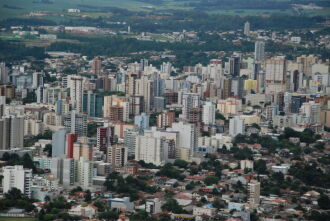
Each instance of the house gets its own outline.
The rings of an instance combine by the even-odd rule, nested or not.
[[[109,200],[108,202],[111,209],[115,209],[121,211],[133,211],[134,209],[134,203],[132,202],[130,202],[130,198],[128,197],[125,197],[121,198],[114,198]]]
[[[97,207],[96,207],[92,205],[86,204],[81,204],[83,205],[73,206],[68,212],[70,215],[74,215],[84,217],[90,218],[90,219],[96,216],[97,212]]]
[[[194,206],[193,209],[193,215],[199,216],[204,215],[211,216],[209,217],[214,217],[215,213],[216,213],[216,209],[214,208],[204,207],[200,207]]]

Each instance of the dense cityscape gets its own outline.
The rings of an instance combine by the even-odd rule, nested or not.
[[[4,0],[0,39],[0,221],[73,220],[117,220],[121,221],[158,220],[186,220],[190,221],[217,220],[235,221],[330,220],[330,32],[328,14],[322,14],[327,1],[294,2],[289,15],[216,15],[193,11],[165,11],[165,1],[144,0],[139,12],[116,8],[105,8],[81,4],[76,8],[66,8],[62,11],[40,10],[24,11],[20,17],[11,17],[7,10],[22,10]],[[199,7],[204,10],[218,5],[193,1],[179,7]],[[238,0],[230,3],[227,10],[236,10]],[[306,11],[318,11],[318,16],[305,16]],[[36,1],[35,4],[48,4],[52,7],[53,1]],[[253,0],[268,10],[268,3]],[[278,3],[279,10],[288,6],[284,3]]]

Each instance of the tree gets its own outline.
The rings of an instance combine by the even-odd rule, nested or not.
[[[188,164],[189,163],[185,161],[180,159],[177,159],[175,160],[173,165],[176,166],[180,167],[181,168],[187,168]]]
[[[183,211],[182,207],[178,204],[177,200],[173,199],[168,199],[166,203],[162,205],[162,210],[170,211],[174,213],[182,213]]]
[[[10,189],[6,194],[5,192],[5,197],[6,199],[15,200],[23,199],[23,195],[20,190],[16,188],[14,188]]]
[[[85,193],[86,193],[85,198],[85,202],[90,203],[92,200],[92,198],[90,190],[86,190]]]
[[[258,174],[262,174],[266,173],[267,170],[266,161],[265,161],[261,159],[257,160],[254,164],[254,169]]]
[[[43,151],[46,152],[48,157],[51,157],[52,155],[52,144],[48,144],[46,145],[45,146],[45,147]]]
[[[321,209],[328,210],[330,209],[330,200],[328,196],[324,194],[321,194],[321,195],[318,200],[318,205]]]
[[[218,209],[226,207],[225,206],[224,204],[222,200],[221,202],[217,197],[213,202],[213,207]]]
[[[118,218],[118,213],[113,211],[106,211],[108,212],[104,212],[99,215],[99,219],[112,220],[117,220]]]
[[[204,183],[207,185],[217,184],[219,182],[219,178],[214,176],[209,176],[204,179]]]
[[[99,212],[104,212],[105,210],[105,205],[102,201],[98,200],[94,202],[93,205],[97,207]]]

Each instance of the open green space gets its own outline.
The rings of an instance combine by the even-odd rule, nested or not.
[[[63,0],[0,0],[0,20],[8,18],[27,16],[30,12],[37,11],[45,11],[63,13],[64,16],[56,14],[49,19],[58,20],[53,17],[57,15],[58,19],[68,18],[67,9],[73,8],[77,8],[82,11],[81,15],[89,16],[94,18],[99,16],[106,17],[111,17],[110,13],[100,12],[108,7],[113,7],[135,11],[148,11],[185,10],[202,10],[206,12],[214,14],[235,15],[244,16],[253,15],[276,14],[287,14],[291,15],[295,13],[289,4],[287,8],[277,9],[253,9],[253,7],[246,9],[235,9],[237,8],[229,9],[222,9],[222,5],[217,5],[217,7],[205,6],[204,8],[194,7],[189,4],[196,4],[197,0],[187,0],[183,1],[169,0],[155,1],[157,0],[69,0],[71,1]],[[329,15],[330,10],[328,7],[321,10],[307,10],[302,13],[311,16],[321,15],[325,16]],[[290,0],[277,0],[277,2],[284,2]],[[77,15],[70,15],[70,18]]]
[[[39,219],[35,218],[33,218],[21,217],[23,218],[17,217],[0,217],[0,221],[36,221]]]

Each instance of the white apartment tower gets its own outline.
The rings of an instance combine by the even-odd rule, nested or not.
[[[244,35],[249,36],[250,34],[250,24],[247,20],[244,25]]]
[[[266,64],[266,74],[265,78],[266,88],[265,93],[271,95],[276,96],[278,93],[287,91],[286,90],[286,81],[287,67],[287,63],[284,57],[276,57],[269,59],[267,59]]]
[[[264,61],[265,57],[265,42],[261,40],[257,40],[255,43],[255,46],[254,59],[256,62],[263,61]]]
[[[307,103],[303,103],[300,109],[301,114],[303,114],[308,120],[309,118],[309,123],[314,124],[320,124],[321,122],[321,105],[318,103],[313,102],[315,101],[310,101]]]
[[[12,189],[12,188],[16,188],[20,190],[23,194],[29,197],[31,196],[32,175],[32,169],[24,169],[22,165],[17,165],[13,166],[5,166],[3,169],[3,192],[6,193]]]
[[[244,120],[241,120],[239,116],[234,116],[234,117],[230,119],[229,124],[229,133],[231,136],[235,136],[239,134],[244,134],[245,129]]]
[[[215,109],[216,111],[215,105],[211,102],[206,102],[203,107],[203,115],[202,119],[204,124],[208,125],[212,125],[215,124]]]
[[[142,160],[148,163],[152,163],[156,165],[160,165],[164,164],[165,159],[164,158],[165,154],[164,153],[164,148],[165,138],[161,138],[153,137],[151,133],[141,136],[137,136],[136,140],[135,155],[135,160],[140,161],[138,160]]]

